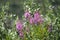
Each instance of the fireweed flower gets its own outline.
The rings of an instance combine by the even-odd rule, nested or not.
[[[41,24],[45,21],[44,20],[41,15],[40,17],[37,21]]]
[[[34,22],[37,23],[43,23],[43,19],[41,15],[40,15],[38,11],[36,11],[34,15]]]
[[[29,22],[31,24],[35,23],[34,22],[34,18],[32,17],[30,17]]]
[[[30,15],[29,11],[26,11],[24,14],[24,16],[26,19],[30,17]]]
[[[36,11],[34,15],[34,23],[37,23],[40,18],[39,12]]]
[[[19,31],[23,29],[23,24],[18,20],[16,23],[16,29]]]
[[[40,17],[39,12],[35,12],[34,17],[34,18],[37,22],[37,19],[41,18]]]
[[[23,32],[21,31],[19,34],[20,38],[23,38],[24,36]]]
[[[16,28],[21,39],[22,37],[23,39],[24,34],[23,36],[23,26],[22,22],[19,21],[21,20],[17,20],[16,24]]]

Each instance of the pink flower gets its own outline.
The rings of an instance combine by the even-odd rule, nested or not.
[[[19,35],[22,39],[24,35],[23,32],[20,32]]]
[[[38,22],[38,23],[42,24],[44,21],[44,19],[40,16],[41,17],[37,20]]]
[[[39,19],[40,17],[39,13],[37,12],[35,12],[34,17],[35,20]]]
[[[25,18],[29,18],[30,16],[29,10],[28,12],[27,10],[24,14],[24,15]]]
[[[37,20],[41,19],[40,18],[39,12],[35,12],[34,17],[34,23],[35,23],[39,22]]]
[[[29,23],[32,24],[34,23],[34,20],[32,16],[29,20]]]
[[[34,15],[34,22],[35,24],[39,23],[43,23],[44,20],[43,19],[41,15],[40,15],[38,11],[36,11]]]
[[[23,26],[21,22],[19,21],[17,21],[16,24],[16,28],[18,31],[23,29]]]

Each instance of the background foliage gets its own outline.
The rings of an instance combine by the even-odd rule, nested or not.
[[[24,39],[26,40],[59,40],[60,38],[60,0],[0,0],[0,40],[20,40],[20,36],[19,38],[17,31],[16,30],[15,20],[16,22],[17,17],[17,15],[19,19],[23,19],[23,15],[26,8],[27,9],[31,11],[32,14],[36,9],[39,10],[40,14],[44,15],[43,16],[46,20],[44,24],[42,25],[46,27],[44,28],[42,30],[37,27],[36,26],[36,30],[34,25],[33,29],[34,27],[34,32],[31,27],[31,34],[28,34],[28,36],[32,35],[33,38],[29,37],[25,37],[29,39]],[[52,28],[52,32],[47,32],[46,28],[47,28],[48,24],[49,26],[51,22]],[[37,33],[38,36],[36,36]],[[40,27],[39,24],[38,26]],[[47,36],[42,36],[45,35]],[[40,33],[39,31],[40,29]],[[44,35],[44,33],[45,33],[45,34]],[[34,35],[33,36],[33,34],[34,34]]]

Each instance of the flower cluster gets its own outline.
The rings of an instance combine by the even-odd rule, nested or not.
[[[38,24],[38,23],[42,24],[44,20],[43,19],[41,15],[40,16],[39,11],[35,11],[35,14],[34,12],[33,16],[28,12],[30,11],[25,11],[24,16],[29,23],[30,24]],[[19,34],[20,38],[23,38],[24,37],[23,26],[22,22],[19,20],[17,20],[16,24],[16,28]],[[29,31],[29,27],[26,27],[26,33],[30,32]]]
[[[33,16],[28,12],[30,11],[26,11],[24,14],[24,17],[28,20],[29,18],[29,23],[32,24],[37,24],[38,23],[42,24],[44,20],[43,19],[41,15],[40,16],[39,11],[34,11],[36,12],[32,15],[35,17],[31,17]]]
[[[17,20],[16,24],[16,28],[18,32],[20,37],[23,38],[24,34],[23,36],[23,24],[19,21],[21,20]]]

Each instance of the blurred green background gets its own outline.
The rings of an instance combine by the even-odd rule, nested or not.
[[[45,21],[47,22],[44,24],[49,24],[50,21],[52,24],[53,29],[51,33],[49,33],[49,35],[47,39],[45,40],[60,40],[60,0],[0,0],[0,40],[20,40],[20,39],[16,31],[15,22],[17,18],[17,15],[19,19],[22,19],[22,17],[24,13],[25,9],[29,9],[31,12],[32,13],[35,11],[33,10],[39,9],[40,13],[43,14],[43,17],[47,18],[45,19],[49,21]],[[38,39],[33,39],[36,40]],[[40,35],[41,35],[41,34],[40,33]],[[29,40],[30,40],[30,39],[29,38]],[[40,39],[39,38],[39,40],[40,40]],[[42,38],[42,40],[43,40],[43,39]]]

